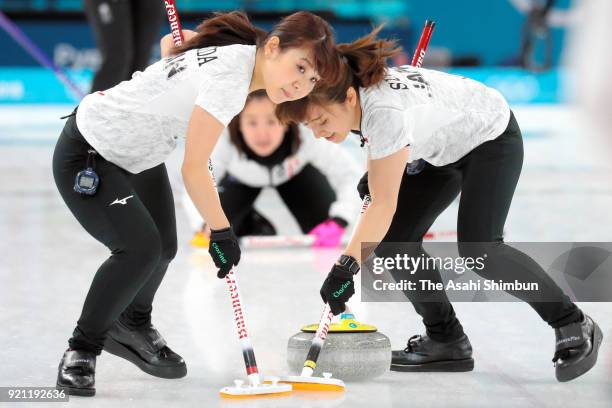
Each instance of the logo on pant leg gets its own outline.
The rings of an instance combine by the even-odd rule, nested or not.
[[[111,206],[115,204],[127,205],[127,200],[133,197],[133,194],[122,199],[114,199],[116,200],[108,205]]]

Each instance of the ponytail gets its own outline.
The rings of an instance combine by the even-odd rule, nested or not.
[[[397,45],[396,41],[381,39],[376,38],[384,25],[379,25],[367,35],[360,38],[351,43],[338,44],[337,48],[345,58],[352,72],[353,80],[352,84],[355,88],[360,87],[369,87],[376,84],[384,79],[385,73],[387,66],[386,59],[398,54],[402,50]]]
[[[236,11],[225,13],[215,12],[212,17],[203,21],[196,29],[197,33],[194,37],[187,41],[181,46],[174,49],[172,54],[178,54],[192,49],[213,46],[223,46],[235,44],[254,45],[259,45],[266,35],[266,32],[253,25],[245,13]]]
[[[322,103],[329,102],[343,103],[346,99],[348,88],[353,87],[356,91],[361,87],[370,87],[383,80],[387,69],[387,58],[397,55],[401,50],[393,40],[378,39],[377,35],[384,26],[379,25],[368,34],[350,43],[338,44],[337,49],[341,55],[342,65],[342,74],[338,82],[331,86],[324,87],[313,94],[311,101]]]

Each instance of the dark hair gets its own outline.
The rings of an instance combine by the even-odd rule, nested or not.
[[[232,119],[228,125],[228,129],[230,141],[240,152],[245,153],[248,147],[244,141],[244,137],[240,129],[240,113]],[[301,143],[298,125],[294,123],[287,124],[287,129],[284,134],[284,138],[290,140],[291,149],[290,150],[290,154],[296,153]],[[260,99],[264,98],[269,99],[265,90],[258,90],[249,94],[246,100],[245,107],[247,106],[249,102],[255,99]]]
[[[344,43],[337,46],[341,58],[340,75],[335,83],[326,85],[317,88],[306,97],[299,100],[286,102],[278,105],[276,111],[277,116],[285,123],[305,121],[308,105],[312,103],[319,105],[323,105],[331,103],[342,103],[346,100],[348,88],[353,87],[357,92],[360,87],[369,87],[375,85],[384,79],[387,67],[387,58],[397,55],[401,50],[395,41],[376,38],[383,25],[379,25],[368,34],[350,43]]]
[[[197,34],[181,46],[174,49],[171,53],[176,54],[192,49],[213,46],[223,46],[235,44],[254,45],[258,45],[266,35],[265,31],[258,28],[251,23],[248,17],[245,13],[236,11],[226,13],[216,12],[209,18],[204,20],[196,29]]]
[[[321,83],[335,83],[339,78],[340,65],[332,28],[325,20],[314,14],[303,11],[297,12],[283,18],[271,31],[267,33],[253,25],[245,13],[236,11],[225,13],[214,13],[212,17],[203,21],[196,29],[197,34],[181,46],[174,49],[171,53],[176,54],[192,49],[213,46],[223,46],[237,44],[263,46],[270,37],[275,36],[279,37],[281,50],[299,47],[310,47],[313,53],[315,69],[321,78]]]

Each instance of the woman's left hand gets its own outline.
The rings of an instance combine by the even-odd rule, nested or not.
[[[346,307],[346,303],[355,292],[353,277],[353,273],[344,266],[335,264],[325,280],[321,288],[320,293],[324,303],[328,303],[333,314],[337,315],[345,311]]]

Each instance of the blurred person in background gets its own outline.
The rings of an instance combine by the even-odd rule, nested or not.
[[[553,57],[551,28],[548,22],[548,17],[552,7],[555,5],[555,0],[533,0],[531,7],[527,13],[527,17],[521,32],[521,38],[520,63],[522,67],[534,71],[545,70],[551,68]],[[538,48],[540,42],[543,42],[544,50],[543,61],[539,62],[536,58],[536,48]]]
[[[84,0],[85,13],[94,33],[96,43],[101,55],[101,64],[93,79],[91,92],[106,90],[124,80],[129,80],[134,72],[144,70],[149,64],[151,56],[152,47],[158,43],[161,27],[165,17],[164,12],[164,5],[162,1],[138,0]]]
[[[571,30],[568,40],[564,60],[570,71],[569,79],[569,85],[581,112],[584,116],[585,123],[588,127],[592,149],[587,153],[608,164],[612,151],[612,117],[608,103],[612,90],[612,80],[609,75],[612,70],[612,44],[610,40],[612,36],[612,2],[608,0],[585,0],[577,2],[576,13],[578,18]]]
[[[353,190],[360,177],[360,169],[354,158],[341,148],[315,140],[311,131],[303,126],[282,124],[275,115],[275,107],[266,94],[265,89],[249,94],[244,110],[232,120],[218,144],[212,156],[215,175],[219,181],[219,194],[222,206],[237,236],[256,235],[275,235],[277,231],[270,221],[254,208],[254,203],[263,188],[268,187],[275,188],[303,232],[315,236],[314,247],[334,247],[339,245],[349,221],[356,216],[359,206]],[[192,227],[196,232],[191,244],[208,248],[208,236],[210,232],[189,197],[185,194],[184,202]]]

